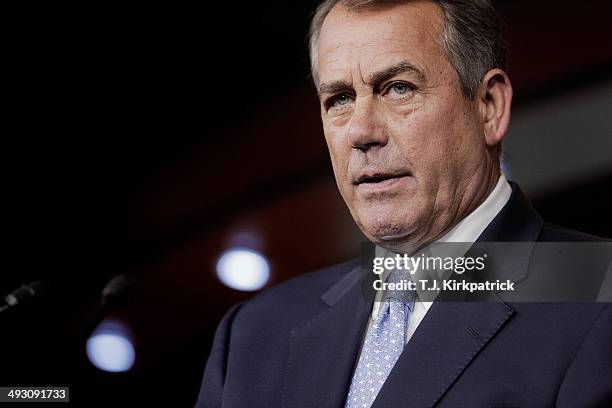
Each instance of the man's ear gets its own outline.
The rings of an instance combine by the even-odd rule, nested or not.
[[[482,115],[485,139],[486,146],[493,147],[500,144],[508,129],[510,121],[513,90],[509,77],[503,70],[495,68],[489,71],[484,77],[476,97],[478,108]]]

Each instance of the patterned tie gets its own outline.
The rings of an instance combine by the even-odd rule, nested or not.
[[[369,328],[353,378],[345,404],[345,408],[367,408],[371,406],[400,355],[405,344],[405,338],[409,313],[413,309],[415,295],[414,291],[395,291],[386,292],[377,317]],[[409,271],[402,271],[394,270],[389,277],[388,282],[397,282],[410,279]]]

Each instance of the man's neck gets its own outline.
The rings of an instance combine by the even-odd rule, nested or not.
[[[435,242],[475,242],[479,236],[501,210],[509,200],[512,190],[507,180],[504,175],[500,173],[497,181],[484,200],[472,211],[463,218],[452,228]]]

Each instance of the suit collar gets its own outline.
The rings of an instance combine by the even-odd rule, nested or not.
[[[372,304],[365,299],[359,283],[361,279],[360,266],[356,266],[335,285],[323,295],[322,299],[329,307],[319,314],[304,322],[292,330],[289,337],[289,354],[286,368],[282,407],[299,407],[343,406],[349,388],[356,359],[359,352]]]
[[[512,188],[512,192],[510,198],[506,204],[478,238],[477,242],[536,242],[543,224],[542,219],[522,192],[516,183],[509,181]]]
[[[488,257],[487,269],[480,279],[492,281],[498,279],[503,280],[507,279],[513,282],[520,282],[527,277],[530,257],[543,225],[542,219],[522,192],[516,183],[510,182],[512,189],[512,193],[509,201],[483,232],[468,253],[469,256],[476,257],[486,253]]]
[[[361,265],[357,264],[333,286],[320,297],[328,306],[332,306],[340,299],[350,291],[355,285],[359,283],[362,277],[360,266]]]

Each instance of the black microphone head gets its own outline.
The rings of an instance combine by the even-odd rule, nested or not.
[[[23,285],[6,296],[5,296],[4,300],[7,305],[13,308],[30,302],[42,294],[46,292],[49,286],[47,282],[40,281],[36,281],[27,285]]]
[[[133,299],[135,295],[137,287],[137,283],[135,277],[129,274],[123,274],[114,277],[107,283],[102,292],[102,304],[106,307],[122,307],[130,303]]]

